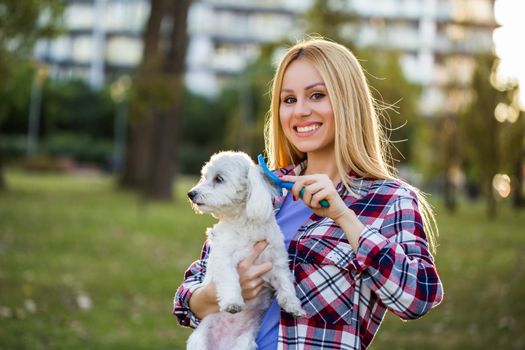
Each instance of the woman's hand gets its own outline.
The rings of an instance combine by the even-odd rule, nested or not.
[[[292,190],[293,195],[295,200],[301,198],[305,204],[311,208],[317,215],[331,218],[336,221],[350,210],[340,197],[331,179],[326,174],[313,174],[315,175],[292,176],[282,176],[281,180],[294,183]],[[330,203],[329,208],[322,207],[320,203],[322,200],[326,200]],[[300,193],[303,188],[302,197]]]
[[[272,269],[273,266],[271,262],[266,262],[259,265],[255,264],[255,262],[260,255],[269,244],[265,241],[259,241],[254,245],[252,254],[239,263],[237,269],[239,276],[240,284],[244,301],[248,301],[256,297],[264,286],[263,276]]]
[[[326,174],[313,174],[315,175],[291,176],[282,176],[281,180],[295,183],[291,191],[292,191],[295,200],[302,198],[303,202],[312,209],[313,212],[319,216],[328,217],[335,221],[344,231],[354,251],[358,250],[358,242],[360,234],[365,227],[359,220],[354,212],[349,208],[346,205],[339,195],[331,179]],[[329,201],[329,208],[324,208],[319,204],[323,199]],[[301,198],[300,192],[304,187],[304,191]]]
[[[245,301],[249,301],[257,296],[261,290],[264,284],[263,275],[272,269],[272,263],[268,262],[258,265],[254,263],[268,245],[267,241],[260,241],[255,244],[253,248],[252,254],[239,263],[237,269],[239,276],[240,283],[242,291],[242,296]],[[195,290],[190,300],[189,304],[190,308],[197,318],[202,319],[208,315],[214,313],[219,312],[219,306],[217,300],[217,295],[215,283],[211,282]]]

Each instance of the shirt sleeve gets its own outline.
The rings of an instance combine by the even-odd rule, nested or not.
[[[352,262],[356,275],[360,275],[366,285],[378,296],[388,309],[401,318],[406,320],[419,318],[441,302],[443,295],[442,285],[435,267],[433,257],[429,251],[428,242],[423,227],[422,218],[419,211],[415,194],[407,189],[408,195],[400,196],[394,199],[379,230],[368,226],[361,232],[356,257]]]
[[[197,327],[201,320],[196,317],[189,308],[189,302],[194,291],[202,286],[206,271],[206,266],[209,255],[210,247],[208,239],[204,244],[200,259],[192,263],[186,271],[184,275],[184,279],[182,283],[179,287],[175,295],[174,300],[173,314],[176,316],[180,325],[193,328]]]

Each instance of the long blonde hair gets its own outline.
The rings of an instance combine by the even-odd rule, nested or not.
[[[388,147],[389,141],[379,120],[372,95],[361,65],[349,49],[337,43],[320,38],[302,40],[289,49],[279,63],[273,79],[271,94],[271,103],[265,126],[266,152],[270,168],[279,168],[292,164],[298,164],[307,156],[295,148],[285,136],[279,119],[280,93],[284,74],[290,63],[300,58],[308,61],[318,70],[325,84],[331,102],[335,125],[335,144],[336,164],[339,175],[346,187],[350,189],[350,180],[347,171],[351,169],[364,178],[397,180],[403,183],[416,193],[428,240],[433,251],[435,251],[435,240],[438,233],[437,225],[431,207],[421,191],[398,178],[389,158]]]

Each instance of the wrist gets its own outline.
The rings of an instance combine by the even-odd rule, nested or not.
[[[213,283],[209,283],[198,288],[194,291],[189,301],[189,306],[190,310],[194,313],[197,318],[202,319],[211,313],[215,313],[219,311],[219,307],[217,301],[216,292],[215,287]]]
[[[354,211],[347,207],[345,207],[341,212],[337,214],[333,220],[340,226],[341,226],[346,223],[350,223],[357,219],[356,215],[355,215]]]
[[[348,208],[342,213],[334,221],[341,227],[354,251],[357,252],[359,239],[361,233],[365,227],[358,218],[354,211]]]

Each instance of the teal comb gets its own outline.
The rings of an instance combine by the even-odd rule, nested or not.
[[[281,188],[285,188],[289,190],[291,190],[294,184],[291,182],[283,181],[268,168],[266,163],[263,158],[262,154],[259,154],[257,159],[259,164],[263,170],[266,175],[273,181],[275,185]],[[324,199],[320,201],[320,205],[324,208],[329,208],[329,202],[325,199]],[[302,198],[304,191],[304,187],[300,192],[300,194],[301,198]]]

